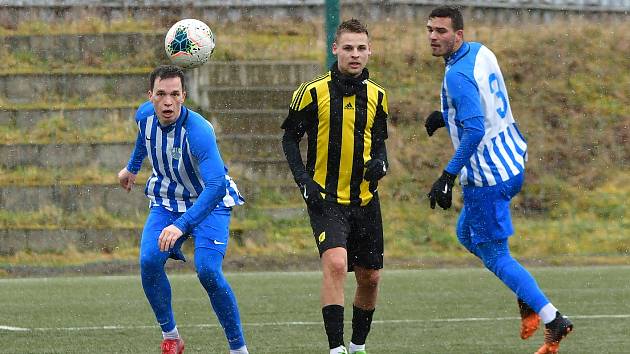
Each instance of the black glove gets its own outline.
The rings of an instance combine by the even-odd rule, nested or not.
[[[299,183],[299,187],[303,198],[308,206],[312,208],[316,208],[320,206],[323,199],[321,195],[321,189],[319,185],[309,176],[304,176]]]
[[[442,127],[445,127],[445,123],[441,112],[437,111],[433,111],[426,119],[425,122],[425,126],[428,136],[432,136],[434,132],[438,129]]]
[[[456,176],[443,170],[443,173],[433,185],[430,191],[427,196],[430,200],[430,208],[435,209],[436,202],[441,207],[445,210],[451,207],[452,201],[452,190]]]
[[[375,182],[379,180],[386,175],[387,171],[387,167],[384,161],[380,159],[371,159],[365,164],[365,168],[364,179],[371,182]]]

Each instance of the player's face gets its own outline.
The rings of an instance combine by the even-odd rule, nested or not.
[[[176,122],[180,114],[181,107],[184,102],[186,94],[182,87],[181,79],[178,77],[167,78],[163,79],[159,77],[155,79],[153,90],[148,92],[149,98],[152,102],[160,124],[163,126],[167,126]]]
[[[371,53],[368,36],[364,33],[342,32],[336,42],[332,46],[332,53],[337,56],[338,66],[339,71],[343,74],[353,76],[359,76],[367,64],[369,56]]]
[[[427,23],[427,35],[433,56],[441,57],[448,56],[457,50],[461,45],[463,41],[463,30],[454,31],[451,18],[447,17],[435,17],[429,19]]]

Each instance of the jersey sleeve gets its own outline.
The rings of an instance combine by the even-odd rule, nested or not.
[[[371,155],[372,158],[377,158],[382,160],[388,165],[386,146],[385,145],[385,141],[388,137],[387,126],[388,113],[387,98],[385,91],[379,91],[379,101],[371,131],[372,136]]]
[[[466,119],[484,116],[481,106],[481,100],[478,86],[473,80],[472,78],[460,72],[449,73],[446,76],[446,80],[448,91],[448,95],[452,101],[456,109],[456,115],[455,120],[463,123]]]
[[[460,143],[458,148],[446,167],[446,171],[453,174],[458,174],[461,169],[464,165],[472,156],[483,137],[484,133],[484,115],[481,106],[481,99],[478,86],[470,77],[460,72],[456,72],[446,76],[449,97],[450,97],[456,110],[455,121],[460,123],[463,127],[463,135],[460,139]]]
[[[147,101],[140,105],[136,111],[134,118],[138,127],[138,132],[135,145],[128,162],[127,166],[127,170],[134,174],[137,174],[141,168],[143,160],[147,155],[146,147],[144,142],[145,138],[145,133],[142,128],[142,122],[144,122],[148,116],[152,114],[154,110],[151,102]]]
[[[199,195],[193,206],[178,218],[173,224],[185,233],[189,232],[212,212],[221,201],[226,192],[227,185],[227,181],[225,177],[225,169],[223,161],[220,155],[213,127],[202,118],[194,121],[189,120],[189,125],[187,131],[189,148],[198,165],[198,169],[204,184],[203,190]]]
[[[300,184],[306,175],[306,171],[300,151],[299,143],[308,129],[311,118],[315,113],[316,107],[316,103],[313,99],[311,89],[307,90],[308,84],[302,84],[293,94],[291,103],[289,107],[288,114],[281,127],[284,131],[282,142],[283,150],[296,183]]]

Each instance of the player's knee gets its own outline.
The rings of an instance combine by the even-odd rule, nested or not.
[[[142,253],[139,260],[141,271],[144,272],[155,272],[163,270],[164,263],[161,257],[156,257],[155,255],[147,253]]]
[[[347,272],[347,260],[343,257],[329,257],[325,260],[324,269],[334,276],[345,276]]]
[[[202,266],[197,268],[197,275],[201,283],[207,288],[216,288],[220,282],[223,276],[221,269],[219,268],[204,266]]]
[[[380,272],[376,270],[370,270],[362,274],[358,279],[359,286],[366,288],[377,288],[380,281]]]

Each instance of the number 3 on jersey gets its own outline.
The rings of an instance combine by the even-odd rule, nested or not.
[[[498,79],[495,73],[491,73],[489,76],[489,82],[490,92],[500,99],[502,102],[502,107],[495,109],[501,118],[505,118],[507,112],[508,106],[507,100],[504,93],[501,89]]]

